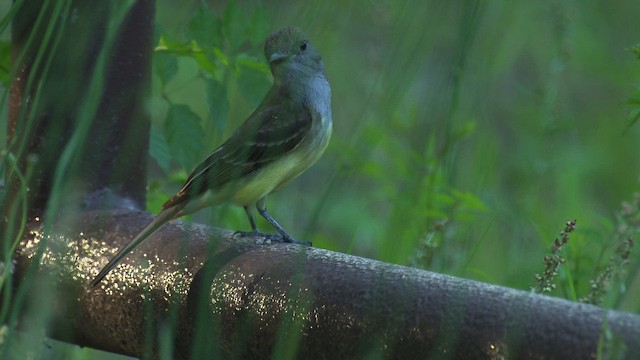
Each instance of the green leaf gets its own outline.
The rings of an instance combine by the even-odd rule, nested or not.
[[[187,105],[171,105],[165,123],[165,136],[173,157],[182,166],[187,169],[193,169],[200,159],[204,141],[204,136],[202,127],[200,123],[200,118]]]
[[[244,63],[238,63],[238,85],[241,95],[254,107],[259,104],[269,89],[270,85],[269,77],[265,73],[265,72],[253,66],[248,66]]]
[[[229,57],[225,54],[219,49],[218,48],[214,48],[213,51],[213,55],[221,62],[226,66],[228,66],[230,61]]]
[[[476,122],[474,121],[467,121],[463,123],[458,125],[454,130],[454,134],[453,135],[455,140],[463,140],[468,138],[475,133],[476,127]]]
[[[243,51],[247,46],[261,49],[270,27],[264,6],[260,5],[255,6],[243,4],[238,6],[238,2],[229,2],[223,13],[219,23],[220,32],[225,42],[225,48],[236,54]]]
[[[151,156],[156,162],[163,170],[167,175],[170,170],[171,154],[169,150],[169,146],[164,136],[160,130],[153,126],[152,125],[150,132],[150,139],[149,152]]]
[[[465,192],[457,190],[453,190],[452,195],[460,202],[460,206],[465,210],[472,211],[488,211],[485,205],[480,198],[479,198],[474,194],[470,192]]]
[[[227,125],[229,106],[226,89],[220,82],[212,79],[205,79],[205,91],[207,104],[209,112],[209,120],[214,124],[216,129],[220,132],[224,131]]]
[[[178,69],[176,56],[168,53],[163,53],[155,52],[153,59],[153,66],[154,70],[159,77],[162,83],[165,85],[174,77]]]
[[[640,44],[636,44],[638,45],[635,45],[630,48],[631,52],[635,54],[635,55],[640,61]]]
[[[222,43],[219,29],[220,25],[214,15],[214,13],[210,7],[203,3],[202,5],[198,7],[188,26],[188,31],[187,35],[198,43],[203,47],[208,49],[212,49]]]
[[[627,103],[630,105],[640,105],[640,86],[636,85],[636,88],[632,94],[627,100]]]
[[[193,54],[192,58],[196,60],[201,69],[205,71],[213,76],[215,76],[217,72],[217,68],[216,64],[212,61],[208,55],[206,55],[194,40],[192,43],[194,49],[198,49]]]
[[[262,47],[264,41],[268,35],[269,29],[270,28],[266,12],[263,6],[258,6],[254,11],[251,17],[248,36],[254,46],[260,48]]]
[[[451,195],[443,193],[437,192],[432,195],[432,197],[433,201],[437,208],[438,207],[448,207],[454,205],[455,201],[455,200]]]
[[[211,57],[207,55],[207,54],[197,41],[193,40],[186,43],[182,43],[173,40],[165,34],[160,36],[160,40],[155,49],[156,53],[166,53],[170,55],[188,57],[193,59],[197,62],[201,69],[215,76],[217,70],[217,66],[211,59],[218,59],[216,49],[209,51]]]
[[[229,4],[223,13],[221,21],[221,29],[223,40],[224,38],[229,49],[236,51],[245,44],[248,39],[247,36],[247,31],[250,20],[246,15],[246,13],[234,2],[229,2]]]
[[[237,64],[260,72],[266,75],[270,75],[270,71],[268,65],[261,59],[259,59],[254,56],[247,55],[241,54],[236,59]]]
[[[172,39],[166,34],[162,34],[159,39],[158,44],[154,50],[157,52],[161,52],[165,51],[176,55],[180,55],[184,56],[188,54],[193,51],[192,47],[191,47],[190,43],[181,43]]]
[[[623,134],[627,132],[630,128],[636,124],[640,118],[640,88],[637,88],[634,92],[632,96],[627,100],[627,104],[631,105],[631,109],[627,118],[628,122]]]
[[[628,122],[624,132],[625,133],[633,126],[637,123],[640,118],[640,108],[636,108],[631,110],[627,118]]]

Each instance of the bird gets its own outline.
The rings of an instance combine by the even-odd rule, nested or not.
[[[273,77],[273,85],[253,113],[234,131],[230,137],[193,170],[179,191],[165,202],[159,214],[111,258],[91,282],[94,288],[124,258],[167,222],[207,207],[227,203],[244,207],[252,231],[235,233],[268,237],[290,243],[298,243],[275,221],[266,209],[266,197],[281,188],[317,162],[327,147],[332,134],[331,90],[320,54],[300,28],[291,26],[280,29],[270,34],[265,41],[264,54]],[[252,213],[252,205],[277,231],[280,235],[268,235],[259,231]]]

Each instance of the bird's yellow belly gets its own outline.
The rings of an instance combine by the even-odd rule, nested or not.
[[[244,181],[237,189],[234,195],[229,201],[240,206],[245,206],[253,204],[262,198],[282,187],[301,174],[316,162],[322,155],[328,144],[331,134],[331,124],[329,123],[327,128],[322,131],[321,136],[317,137],[311,143],[303,143],[295,150],[261,169]]]
[[[251,174],[248,174],[217,189],[211,189],[189,202],[181,212],[181,216],[198,210],[202,208],[227,202],[242,206],[249,206],[285,185],[298,176],[315,163],[322,155],[328,144],[332,129],[331,122],[322,123],[322,129],[317,136],[312,137],[311,141],[301,143],[296,149]]]

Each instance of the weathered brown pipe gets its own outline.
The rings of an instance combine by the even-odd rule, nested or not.
[[[87,284],[110,255],[151,218],[148,213],[122,211],[118,212],[90,212],[77,215],[75,231],[54,237],[48,248],[62,251],[46,250],[40,272],[55,281],[55,323],[71,321],[70,333],[53,335],[79,344],[135,356],[143,355],[148,328],[157,329],[175,318],[175,358],[217,354],[225,358],[267,359],[284,344],[297,344],[297,359],[348,359],[381,353],[386,358],[411,359],[439,358],[462,359],[595,359],[601,341],[605,352],[624,350],[621,358],[640,359],[640,316],[600,308],[549,297],[309,247],[282,244],[258,245],[254,239],[232,239],[232,232],[180,222],[169,224],[131,256],[95,290]],[[21,244],[17,258],[18,277],[28,265],[38,242],[31,235]]]
[[[253,239],[231,240],[231,232],[177,222],[163,228],[97,289],[88,288],[88,282],[110,255],[151,219],[149,214],[127,210],[86,212],[59,217],[42,256],[38,255],[40,223],[33,223],[15,255],[18,295],[12,299],[13,313],[25,315],[20,324],[28,329],[29,315],[51,309],[53,320],[45,323],[48,335],[79,344],[136,356],[158,348],[156,333],[175,328],[175,357],[270,358],[275,352],[292,350],[300,358],[336,359],[382,355],[388,358],[504,359],[596,359],[602,343],[603,358],[620,350],[619,358],[640,359],[640,317],[633,315],[365,259],[314,248],[280,244],[258,245]],[[149,82],[154,1],[140,0],[134,5],[110,59],[104,94],[92,131],[70,181],[81,179],[84,186],[77,187],[88,208],[125,208],[144,204],[146,144],[148,137],[148,117],[144,114],[142,101]],[[12,86],[9,135],[27,145],[25,152],[17,154],[21,168],[32,153],[41,159],[31,189],[33,196],[29,211],[33,219],[46,205],[56,161],[75,125],[76,101],[86,92],[86,77],[76,76],[73,84],[53,81],[42,85],[55,96],[56,86],[65,85],[64,107],[37,109],[33,132],[19,130],[25,118],[18,116],[28,95],[25,79],[41,74],[32,73],[31,58],[26,57]],[[60,57],[53,73],[65,81],[65,74],[91,71],[103,32],[100,27],[107,13],[101,1],[76,1],[75,14],[84,25],[81,32],[67,27],[61,48],[81,57]],[[14,54],[19,53],[42,2],[29,0],[14,22]],[[36,279],[26,275],[39,264]],[[105,204],[105,194],[113,194],[112,202]],[[56,100],[44,105],[61,105]]]

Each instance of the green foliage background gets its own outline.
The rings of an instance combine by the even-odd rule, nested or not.
[[[640,64],[632,49],[640,40],[634,26],[639,3],[627,0],[613,6],[597,1],[575,2],[440,2],[436,1],[291,4],[287,2],[210,4],[193,1],[176,8],[168,1],[158,3],[158,46],[155,53],[154,94],[149,107],[154,119],[151,153],[156,165],[149,210],[154,211],[179,185],[189,170],[248,116],[270,85],[270,77],[262,55],[262,42],[270,31],[291,24],[303,27],[322,54],[333,91],[334,137],[323,159],[296,182],[269,199],[268,206],[290,232],[325,248],[529,290],[534,273],[542,271],[544,256],[566,220],[577,219],[578,226],[564,252],[568,262],[561,267],[557,295],[575,299],[589,290],[589,281],[603,267],[615,247],[620,204],[638,191],[640,129],[632,123],[638,111],[637,95]],[[198,214],[195,220],[235,229],[247,228],[242,209],[216,208]],[[640,301],[609,300],[629,311],[640,311]],[[626,284],[638,288],[633,266]],[[637,262],[637,249],[630,258]]]
[[[152,116],[149,209],[153,213],[178,188],[191,169],[226,138],[253,110],[270,86],[270,75],[262,54],[263,41],[272,30],[289,25],[301,26],[322,54],[333,93],[334,136],[325,156],[303,176],[268,200],[269,210],[294,237],[313,241],[315,246],[527,290],[533,286],[533,274],[541,272],[552,242],[569,219],[577,219],[577,226],[564,250],[555,295],[575,300],[589,291],[590,281],[604,268],[621,238],[638,235],[640,223],[622,215],[621,202],[633,203],[633,194],[639,191],[640,157],[640,127],[635,123],[640,113],[640,32],[637,25],[640,3],[634,0],[606,1],[426,1],[218,2],[158,0],[152,93],[147,108]],[[631,295],[640,291],[638,249],[633,249],[625,270],[613,282],[603,305],[640,313],[640,299]],[[242,209],[224,206],[201,211],[191,219],[233,229],[249,229]],[[0,36],[0,74],[3,96],[8,92],[8,30]],[[0,141],[6,142],[6,107],[0,109]]]

